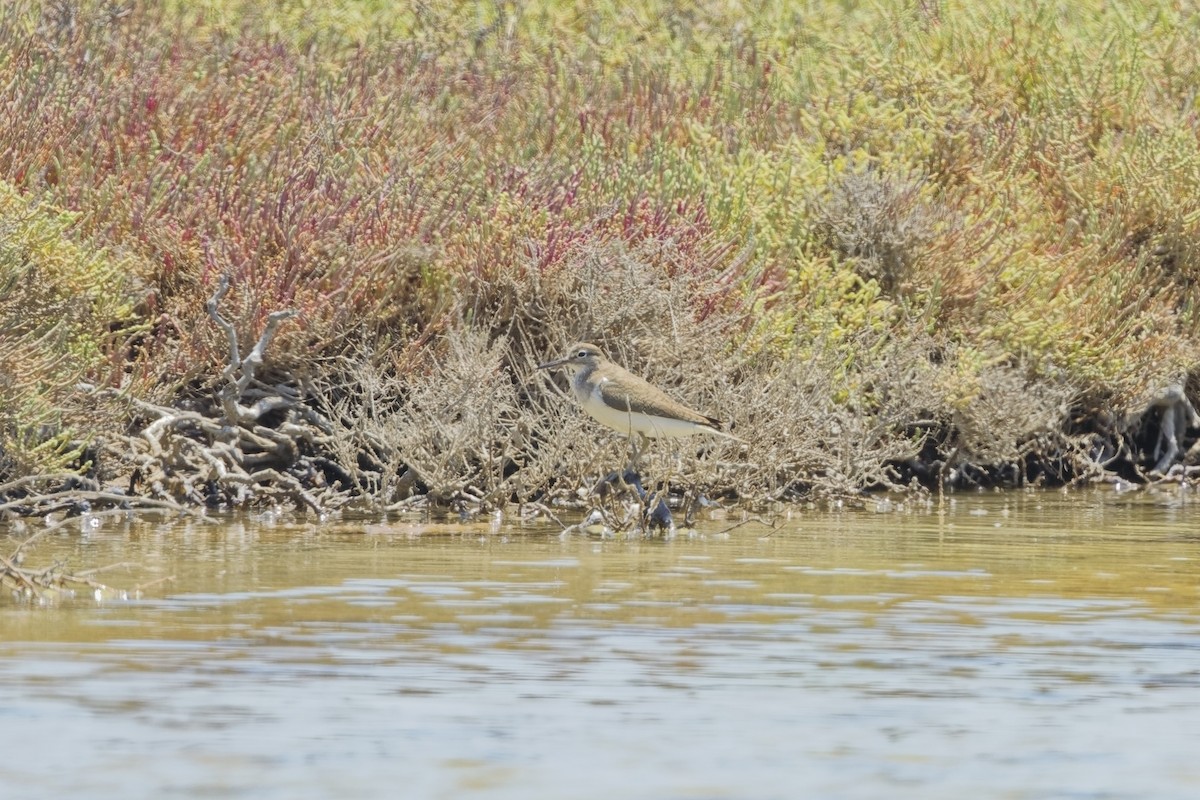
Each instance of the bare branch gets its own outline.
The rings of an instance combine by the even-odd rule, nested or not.
[[[222,374],[222,378],[229,379],[236,372],[241,365],[241,361],[236,330],[219,312],[219,304],[224,298],[230,288],[230,281],[228,275],[222,275],[219,280],[218,287],[216,291],[206,304],[207,313],[217,326],[225,333],[229,346],[229,360]]]
[[[242,374],[237,383],[239,393],[244,393],[249,385],[253,382],[257,368],[261,365],[265,350],[281,323],[298,315],[297,311],[289,309],[274,312],[269,315],[267,323],[258,341],[242,362]]]

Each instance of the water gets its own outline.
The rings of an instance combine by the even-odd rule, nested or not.
[[[66,557],[78,569],[126,560],[137,565],[104,573],[105,582],[128,589],[170,575],[135,601],[89,594],[43,606],[0,598],[0,796],[296,798],[1190,798],[1200,796],[1200,546],[1195,510],[1182,494],[968,495],[940,507],[883,513],[798,511],[777,527],[717,519],[668,540],[561,538],[552,526],[422,524],[418,521],[281,524],[243,518],[216,525],[110,522],[86,533],[56,534],[33,549],[28,566]]]

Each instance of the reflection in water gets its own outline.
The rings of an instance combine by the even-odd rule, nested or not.
[[[782,528],[714,522],[669,540],[562,539],[552,529],[349,523],[326,526],[141,524],[58,538],[35,551],[35,558],[69,557],[79,566],[133,560],[139,571],[108,575],[111,584],[130,586],[174,574],[158,596],[137,601],[77,600],[49,608],[0,603],[0,721],[6,734],[0,781],[5,797],[84,796],[731,798],[1196,797],[1200,787],[1195,745],[1200,739],[1200,539],[1187,519],[1188,506],[1099,494],[1072,495],[964,496],[941,512],[800,514]]]

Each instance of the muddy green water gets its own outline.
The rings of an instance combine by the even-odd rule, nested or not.
[[[880,513],[799,511],[779,528],[714,520],[667,540],[562,538],[552,526],[423,524],[413,520],[292,524],[244,518],[213,524],[108,521],[99,527],[55,535],[33,550],[29,565],[66,557],[76,569],[127,560],[139,566],[106,574],[106,581],[125,588],[173,574],[138,600],[85,595],[44,607],[0,597],[0,798],[581,798],[1197,798],[1200,790],[1200,508],[1179,495],[1101,494],[967,495],[939,508]],[[0,535],[6,554],[16,542]]]

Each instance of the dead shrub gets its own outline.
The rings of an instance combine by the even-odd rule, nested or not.
[[[853,337],[801,343],[763,342],[735,334],[746,326],[746,313],[731,307],[700,319],[696,295],[712,290],[686,272],[670,274],[670,247],[594,241],[567,256],[568,269],[496,280],[480,288],[433,339],[395,351],[368,353],[343,371],[349,379],[332,392],[340,464],[374,464],[359,489],[385,503],[422,489],[436,502],[493,506],[545,497],[575,500],[605,474],[624,466],[629,452],[626,438],[595,423],[577,408],[562,377],[535,369],[577,339],[592,339],[618,361],[692,407],[725,420],[745,443],[701,436],[653,443],[640,464],[649,486],[758,502],[814,496],[852,498],[871,488],[903,488],[892,465],[913,461],[936,433],[945,458],[955,463],[987,464],[1019,461],[1061,427],[1072,391],[1066,385],[1032,381],[1018,367],[1003,363],[979,366],[976,354],[940,344],[919,330],[864,331]]]
[[[846,174],[832,187],[829,196],[818,206],[815,224],[819,235],[830,249],[853,261],[855,269],[864,280],[875,280],[888,295],[904,294],[911,290],[912,268],[924,249],[937,233],[945,215],[923,197],[924,180],[919,178],[898,178],[885,176],[874,170]]]
[[[960,396],[948,406],[951,437],[947,454],[949,466],[965,464],[979,466],[1021,464],[1030,456],[1045,460],[1070,449],[1064,431],[1078,390],[1067,382],[1043,376],[1035,380],[1027,370],[1005,359],[982,365],[973,375],[968,397],[962,397],[963,388],[946,387],[950,396]]]
[[[864,333],[858,340],[809,344],[807,357],[774,357],[767,345],[729,345],[744,340],[750,314],[733,302],[719,304],[720,311],[702,317],[695,312],[717,288],[675,267],[671,245],[658,242],[633,247],[617,242],[593,242],[568,255],[562,272],[542,273],[532,280],[500,280],[480,293],[464,324],[489,327],[489,335],[505,337],[516,396],[504,394],[504,402],[517,402],[518,415],[504,423],[531,432],[531,446],[521,454],[522,487],[543,486],[550,495],[571,495],[626,462],[627,440],[587,419],[564,390],[565,378],[536,372],[536,364],[558,354],[574,340],[590,339],[606,350],[613,359],[646,378],[686,404],[727,421],[746,444],[703,437],[654,443],[642,464],[650,479],[689,486],[699,491],[763,500],[809,493],[849,496],[869,487],[890,485],[887,461],[912,456],[922,445],[906,426],[914,407],[927,407],[930,388],[923,348],[884,333]]]

